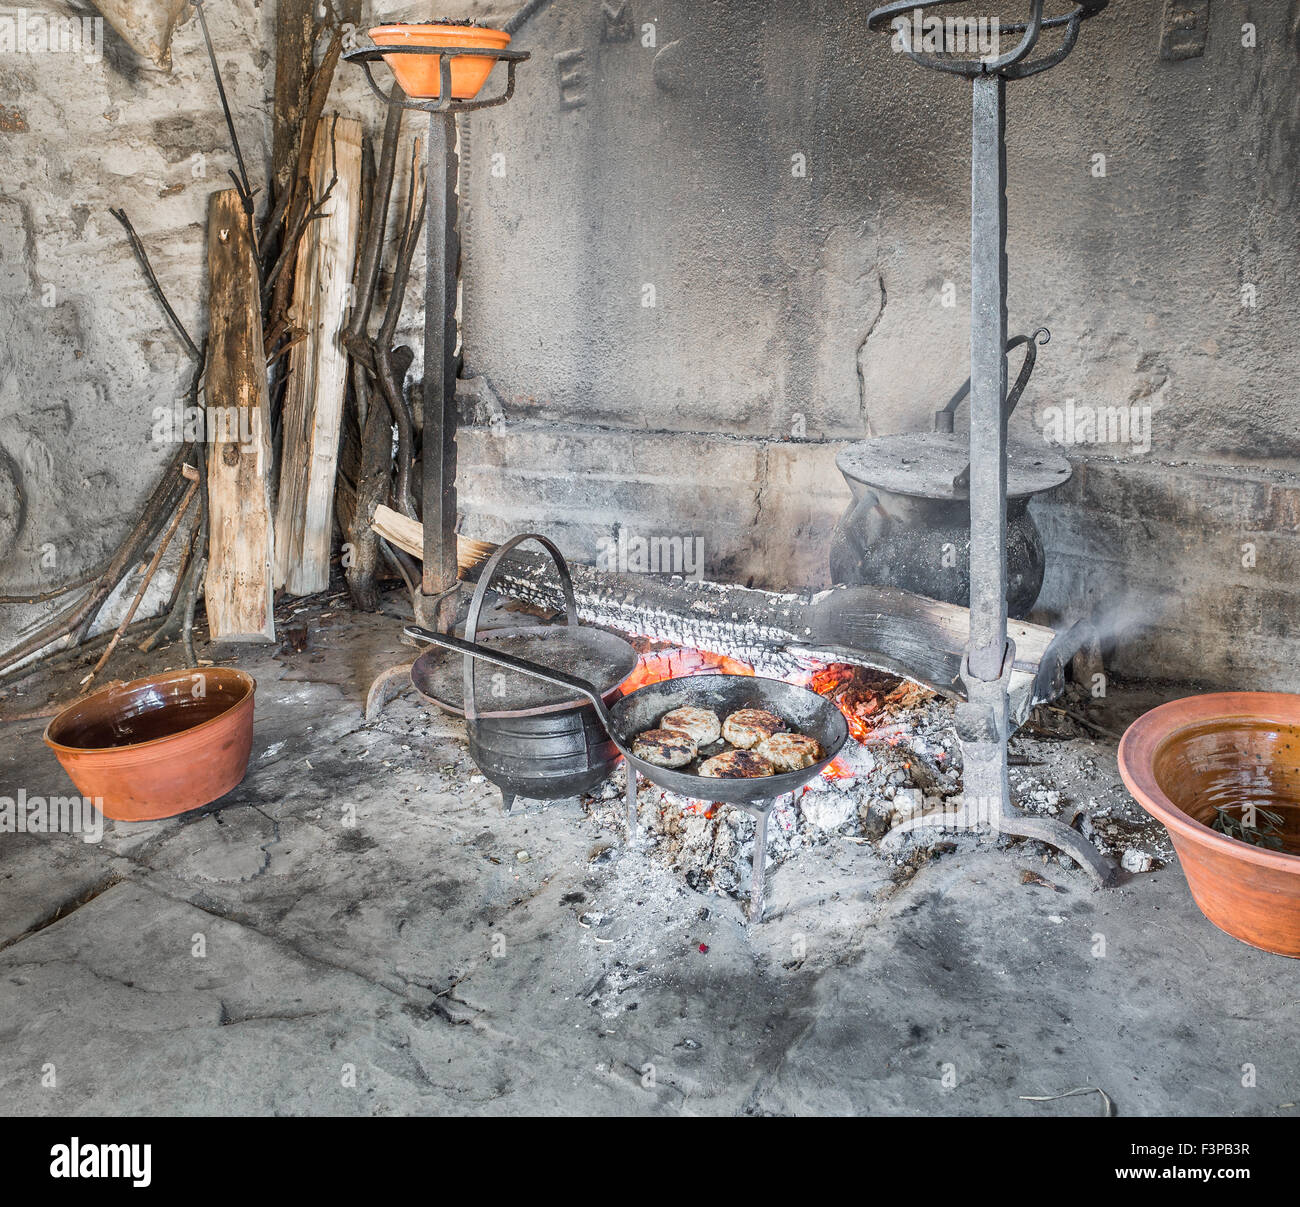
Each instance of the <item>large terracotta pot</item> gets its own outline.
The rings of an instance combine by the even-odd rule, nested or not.
[[[395,24],[371,28],[368,33],[376,46],[445,46],[503,50],[509,45],[512,36],[502,31],[483,27],[433,24]],[[420,99],[437,99],[440,95],[440,56],[435,54],[388,54],[383,57],[408,97]],[[480,55],[458,55],[450,58],[452,98],[459,100],[473,99],[483,87],[497,61],[495,57]]]
[[[1197,905],[1212,923],[1247,944],[1282,955],[1300,958],[1300,695],[1278,693],[1219,693],[1172,701],[1143,715],[1126,731],[1119,748],[1119,763],[1124,782],[1143,808],[1167,828]],[[1274,850],[1223,835],[1210,827],[1217,805],[1239,808],[1251,804],[1283,817],[1282,849]]]
[[[70,706],[51,720],[43,735],[82,796],[92,798],[106,817],[127,822],[172,817],[210,803],[233,789],[245,776],[251,748],[255,681],[246,672],[228,668],[182,669],[108,687]]]

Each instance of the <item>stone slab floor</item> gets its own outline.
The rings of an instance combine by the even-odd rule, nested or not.
[[[408,657],[395,618],[353,616],[326,600],[291,619],[309,632],[305,650],[266,647],[237,654],[259,680],[254,751],[247,780],[218,807],[167,822],[109,825],[99,845],[65,835],[0,835],[0,1111],[11,1114],[920,1114],[1095,1115],[1103,1106],[1095,1093],[1037,1103],[1026,1099],[1099,1086],[1123,1115],[1291,1115],[1300,1096],[1297,964],[1250,949],[1216,930],[1195,910],[1176,862],[1109,891],[1023,847],[968,841],[903,880],[872,846],[841,840],[796,855],[771,876],[767,922],[747,928],[736,901],[693,891],[567,801],[502,815],[492,786],[472,783],[461,726],[404,697],[370,725],[360,716],[365,687],[375,670]],[[40,737],[44,720],[0,725],[0,794],[59,795],[71,789]],[[1077,744],[1089,795],[1117,792],[1113,742]],[[1111,704],[1118,726],[1152,701],[1122,695]],[[40,694],[10,689],[3,704],[13,714]],[[175,665],[175,646],[149,664]],[[1023,881],[1030,865],[1048,884]]]

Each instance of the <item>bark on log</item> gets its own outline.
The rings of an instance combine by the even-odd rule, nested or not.
[[[347,383],[348,359],[341,343],[353,270],[360,204],[361,126],[357,120],[326,118],[318,124],[311,164],[312,189],[318,197],[331,187],[327,214],[315,221],[298,246],[291,324],[306,334],[291,350],[288,384],[284,404],[280,481],[276,525],[274,584],[299,597],[328,588],[335,476]]]
[[[276,52],[273,127],[272,177],[276,198],[281,197],[292,185],[299,153],[303,114],[309,101],[316,28],[314,17],[315,0],[278,0],[276,8]]]
[[[237,191],[227,190],[213,194],[209,209],[208,260],[210,291],[210,324],[206,381],[208,432],[223,437],[212,441],[208,475],[210,540],[204,597],[212,640],[274,640],[272,575],[273,533],[269,480],[271,464],[269,410],[257,268],[251,240]]]
[[[378,574],[380,555],[371,520],[389,494],[393,452],[392,426],[387,407],[372,395],[364,366],[353,362],[355,396],[366,401],[366,418],[362,438],[355,508],[347,533],[349,548],[344,565],[351,596],[357,610],[373,612],[379,609]]]

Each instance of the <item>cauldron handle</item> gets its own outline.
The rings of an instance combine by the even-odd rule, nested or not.
[[[404,629],[405,635],[415,640],[439,646],[466,655],[467,661],[480,660],[565,688],[583,696],[591,702],[611,738],[622,751],[622,746],[612,727],[612,718],[601,694],[593,684],[581,678],[478,644],[450,635],[437,633],[412,624]]]
[[[1003,408],[1003,422],[1008,422],[1027,384],[1035,366],[1038,344],[1046,345],[1050,340],[1050,331],[1044,327],[1039,327],[1029,335],[1015,336],[1008,340],[1005,348],[1008,353],[1022,343],[1027,345],[1023,362],[1014,384],[1006,395]],[[970,392],[971,381],[969,377],[942,409],[935,412],[933,430],[937,433],[953,434],[955,411]]]
[[[515,536],[499,547],[487,562],[481,573],[468,611],[464,629],[466,643],[475,645],[479,621],[489,587],[506,555],[521,543],[533,541],[541,545],[550,556],[556,568],[565,600],[567,626],[575,627],[579,624],[574,590],[570,573],[563,555],[554,543],[542,535],[529,533]],[[474,725],[478,720],[473,657],[466,657],[464,665],[465,716],[467,725]]]

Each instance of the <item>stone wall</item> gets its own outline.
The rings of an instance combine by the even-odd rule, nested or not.
[[[849,495],[832,466],[835,449],[866,434],[922,429],[967,373],[969,329],[969,85],[913,66],[864,25],[869,5],[555,0],[519,41],[535,53],[511,105],[470,117],[464,334],[467,364],[497,421],[465,435],[467,530],[495,534],[529,524],[558,526],[578,550],[596,548],[616,531],[705,533],[711,573],[781,588],[825,583],[827,533]],[[1058,620],[1122,600],[1119,667],[1225,683],[1300,686],[1290,625],[1298,589],[1287,551],[1300,443],[1297,213],[1300,4],[1214,2],[1204,55],[1177,62],[1160,58],[1164,0],[1113,0],[1060,68],[1008,88],[1010,322],[1013,333],[1045,324],[1053,335],[1012,427],[1018,439],[1042,442],[1074,408],[1123,408],[1140,421],[1134,440],[1070,446],[1076,482],[1037,508],[1050,550],[1042,613]],[[1138,637],[1137,620],[1159,614],[1162,626]],[[564,424],[563,437],[542,435],[544,420]]]
[[[775,587],[822,584],[829,531],[848,494],[833,467],[835,450],[862,435],[920,428],[966,374],[969,298],[969,87],[913,66],[864,28],[868,5],[832,0],[550,0],[516,39],[533,54],[511,104],[464,119],[464,341],[476,420],[462,436],[461,487],[467,533],[491,537],[530,526],[558,532],[577,556],[592,556],[620,530],[702,535],[710,575]],[[1151,441],[1072,447],[1076,481],[1036,509],[1050,548],[1042,607],[1058,618],[1118,597],[1165,620],[1152,636],[1123,629],[1119,666],[1230,683],[1300,686],[1289,625],[1297,591],[1290,552],[1300,443],[1296,211],[1300,0],[1214,0],[1205,55],[1177,62],[1159,58],[1164,0],[1113,0],[1062,67],[1009,88],[1010,313],[1014,332],[1045,323],[1054,335],[1013,425],[1019,438],[1037,440],[1064,404],[1149,408]],[[187,360],[141,281],[109,206],[124,206],[141,232],[168,292],[191,331],[204,330],[204,206],[233,163],[197,25],[178,31],[170,76],[142,63],[107,31],[102,62],[0,54],[0,450],[0,480],[17,475],[27,505],[20,530],[0,555],[0,593],[43,587],[93,566],[120,536],[171,450],[150,440],[152,411],[182,394]],[[273,6],[226,0],[210,20],[253,177],[265,178],[272,79]],[[376,127],[378,105],[344,67],[334,105]],[[3,609],[0,644],[34,621],[35,610]],[[374,5],[370,17],[427,18],[427,5]],[[407,326],[418,335],[418,263]],[[512,3],[458,6],[498,18]]]

